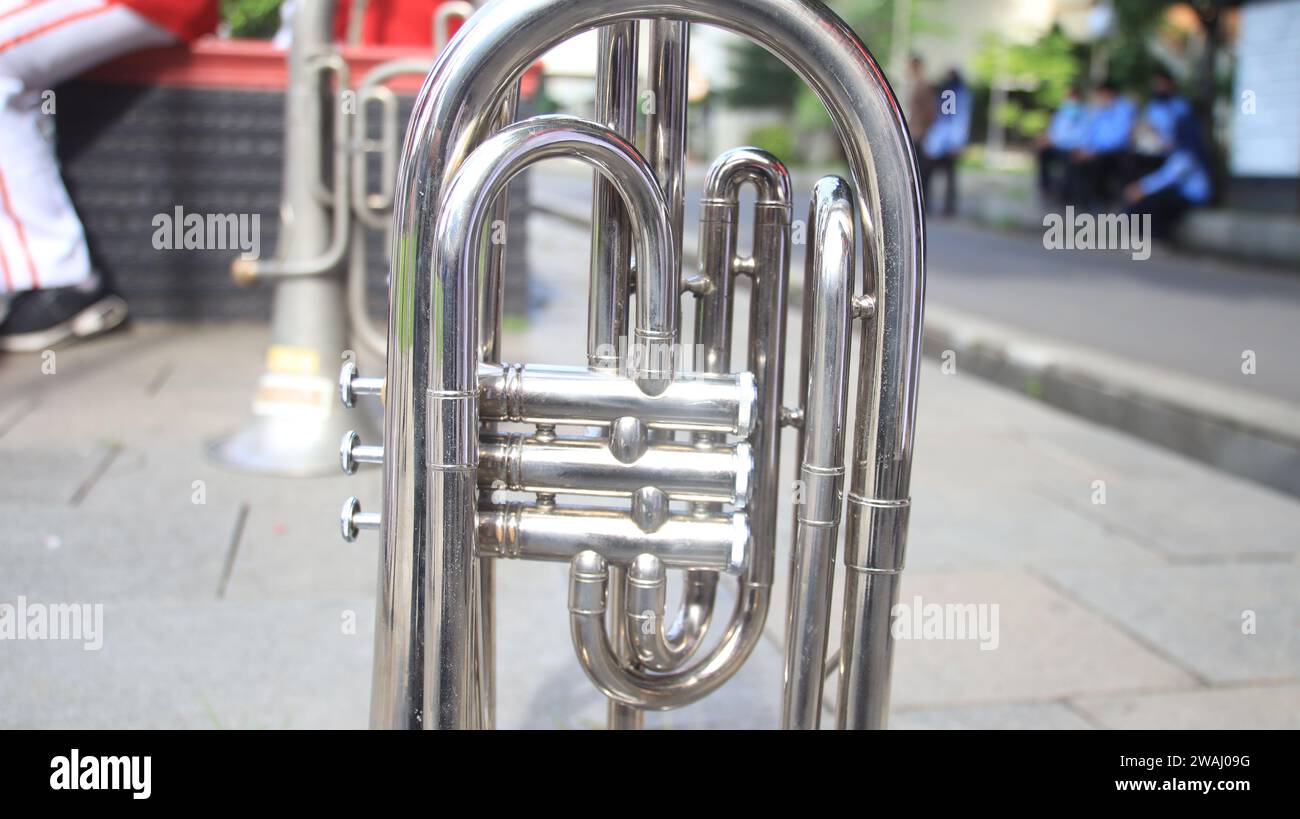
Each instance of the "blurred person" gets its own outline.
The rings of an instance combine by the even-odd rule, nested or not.
[[[1176,130],[1182,118],[1193,114],[1192,108],[1185,98],[1177,93],[1175,81],[1171,73],[1162,69],[1153,76],[1150,96],[1143,108],[1134,129],[1127,182],[1149,173],[1163,164],[1173,151],[1176,138]]]
[[[1136,108],[1132,101],[1121,94],[1117,85],[1108,80],[1096,88],[1083,128],[1082,142],[1071,154],[1066,185],[1066,197],[1073,203],[1090,210],[1097,209],[1112,198],[1125,181],[1122,177],[1136,117]]]
[[[1036,139],[1039,192],[1044,199],[1061,199],[1065,192],[1065,176],[1071,153],[1083,145],[1087,113],[1078,87],[1072,87],[1068,90],[1066,98],[1054,113],[1047,130]]]
[[[126,319],[126,304],[92,266],[84,230],[61,179],[46,104],[55,86],[87,70],[132,51],[187,42],[217,27],[217,0],[0,0],[0,291],[8,300],[8,310],[0,326],[0,351],[37,351],[74,337],[85,337],[112,329]]]
[[[1149,214],[1151,218],[1151,230],[1154,237],[1162,240],[1170,238],[1173,230],[1184,215],[1193,208],[1207,204],[1211,199],[1213,188],[1210,172],[1210,155],[1207,143],[1196,119],[1190,111],[1179,118],[1175,126],[1171,151],[1162,164],[1152,172],[1126,187],[1124,194],[1128,214]]]
[[[917,157],[923,156],[922,149],[923,140],[938,116],[938,93],[925,77],[923,60],[920,56],[912,55],[909,64],[907,120]]]
[[[945,193],[943,215],[949,218],[956,215],[958,202],[957,161],[969,140],[971,117],[971,93],[957,69],[950,69],[937,96],[937,116],[923,139],[921,171],[924,203],[927,213],[930,208],[931,180],[936,170],[945,173]]]

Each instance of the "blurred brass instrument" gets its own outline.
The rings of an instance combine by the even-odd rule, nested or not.
[[[579,664],[610,703],[610,727],[638,728],[644,711],[683,707],[719,689],[750,656],[765,626],[774,579],[778,503],[794,503],[795,524],[786,625],[782,728],[818,728],[825,680],[836,672],[835,725],[840,728],[885,727],[892,655],[890,620],[903,566],[924,288],[924,231],[915,159],[897,101],[869,51],[845,23],[815,0],[495,0],[482,6],[440,54],[421,91],[401,156],[395,197],[386,377],[364,378],[346,364],[340,388],[346,406],[360,395],[381,395],[386,408],[383,447],[344,437],[343,463],[383,463],[381,511],[364,512],[354,497],[343,508],[343,535],[379,528],[381,544],[371,720],[377,728],[485,728],[494,726],[494,563],[505,558],[568,562],[571,638]],[[727,151],[708,169],[700,216],[699,271],[681,270],[689,24],[717,26],[752,39],[777,55],[817,93],[834,120],[853,178],[824,177],[814,187],[808,223],[797,406],[782,405],[792,204],[790,176],[778,158],[752,147]],[[502,247],[483,240],[511,177],[537,162],[562,156],[595,168],[586,366],[570,367],[500,362]],[[546,49],[592,28],[599,32],[595,122],[561,115],[515,119],[519,77]],[[847,511],[839,664],[827,665],[839,523]],[[650,105],[643,146],[636,144],[638,26],[648,25]],[[752,281],[744,367],[732,364],[733,297],[738,276]],[[737,583],[736,602],[720,636],[707,642],[720,575]],[[781,493],[781,427],[797,430],[798,491]],[[740,190],[756,190],[752,254],[737,255]],[[845,489],[850,357],[855,324],[860,325],[856,413]],[[685,571],[681,609],[665,614],[666,571]],[[695,299],[692,346],[681,347],[681,300]],[[493,488],[529,493],[527,502],[501,503]],[[854,274],[862,247],[862,291]]]

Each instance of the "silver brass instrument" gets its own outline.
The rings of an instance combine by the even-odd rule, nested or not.
[[[363,378],[346,366],[340,388],[346,405],[360,395],[380,395],[386,407],[383,447],[344,437],[343,464],[383,463],[385,495],[377,513],[349,498],[341,519],[345,538],[377,527],[381,545],[371,722],[382,728],[491,728],[494,719],[493,562],[506,558],[568,562],[571,635],[578,662],[610,703],[610,727],[637,727],[645,710],[681,707],[717,690],[745,662],[763,633],[774,577],[778,504],[795,503],[782,714],[783,728],[819,727],[839,526],[846,513],[845,582],[835,721],[839,728],[880,728],[886,721],[892,653],[890,618],[903,566],[923,302],[924,232],[915,159],[897,101],[865,45],[827,7],[813,0],[496,0],[481,7],[439,56],[422,89],[404,145],[396,189],[386,378]],[[698,272],[681,271],[688,24],[714,25],[750,38],[776,54],[814,89],[833,117],[851,169],[852,182],[829,176],[814,185],[809,219],[798,406],[782,406],[792,202],[789,173],[777,158],[751,147],[727,151],[709,168],[702,200]],[[556,156],[580,160],[596,170],[586,366],[564,367],[500,362],[501,253],[481,239],[508,180],[531,164]],[[600,29],[595,121],[550,115],[513,122],[518,77],[555,44],[589,29]],[[649,25],[649,75],[655,100],[642,149],[635,147],[638,20]],[[745,363],[734,366],[731,345],[735,278],[753,282]],[[847,491],[844,485],[850,354],[855,324],[860,325],[858,390]],[[797,429],[798,492],[782,494],[779,475],[781,427]],[[738,584],[737,601],[719,639],[708,641],[717,586],[724,573]],[[737,255],[740,191],[747,184],[757,191],[752,254]],[[681,298],[695,299],[692,361],[681,360]],[[665,614],[666,571],[685,571],[681,610]],[[493,486],[533,494],[527,503],[499,503]],[[857,245],[862,247],[862,290],[856,286]],[[504,424],[528,424],[526,433],[503,432]]]

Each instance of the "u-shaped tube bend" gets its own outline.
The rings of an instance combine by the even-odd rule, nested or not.
[[[642,670],[622,667],[614,654],[604,625],[608,579],[607,561],[597,553],[589,550],[580,553],[571,561],[569,601],[572,640],[580,663],[593,683],[609,698],[647,710],[665,710],[694,702],[714,691],[728,680],[749,655],[762,632],[770,591],[769,585],[747,582],[748,572],[741,577],[736,607],[726,632],[711,653],[690,667],[665,674],[649,674]]]
[[[638,307],[635,331],[638,342],[654,353],[665,338],[671,347],[677,321],[679,264],[671,237],[669,209],[651,168],[638,151],[611,129],[589,121],[567,116],[537,116],[505,128],[480,144],[463,162],[444,194],[435,230],[434,309],[431,314],[433,344],[448,354],[430,357],[430,387],[455,392],[477,391],[478,346],[461,343],[468,330],[476,328],[477,302],[476,274],[486,203],[494,200],[514,176],[538,161],[562,157],[583,161],[609,180],[625,203],[638,245],[637,281]],[[671,383],[675,369],[672,355],[641,355],[633,368],[633,379],[647,395],[660,395]]]

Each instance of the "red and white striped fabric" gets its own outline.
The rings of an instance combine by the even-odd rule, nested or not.
[[[92,275],[83,230],[59,174],[52,139],[52,115],[57,112],[57,102],[48,94],[56,85],[99,64],[135,50],[171,44],[194,34],[196,27],[208,21],[200,13],[200,6],[210,6],[214,23],[216,0],[130,0],[0,0],[0,293],[83,283]]]
[[[84,16],[94,16],[107,6],[124,6],[171,33],[178,39],[188,42],[215,30],[219,19],[218,0],[99,0],[93,3],[67,3],[60,0],[0,0],[0,20],[7,17],[42,15],[46,22],[69,22]]]

